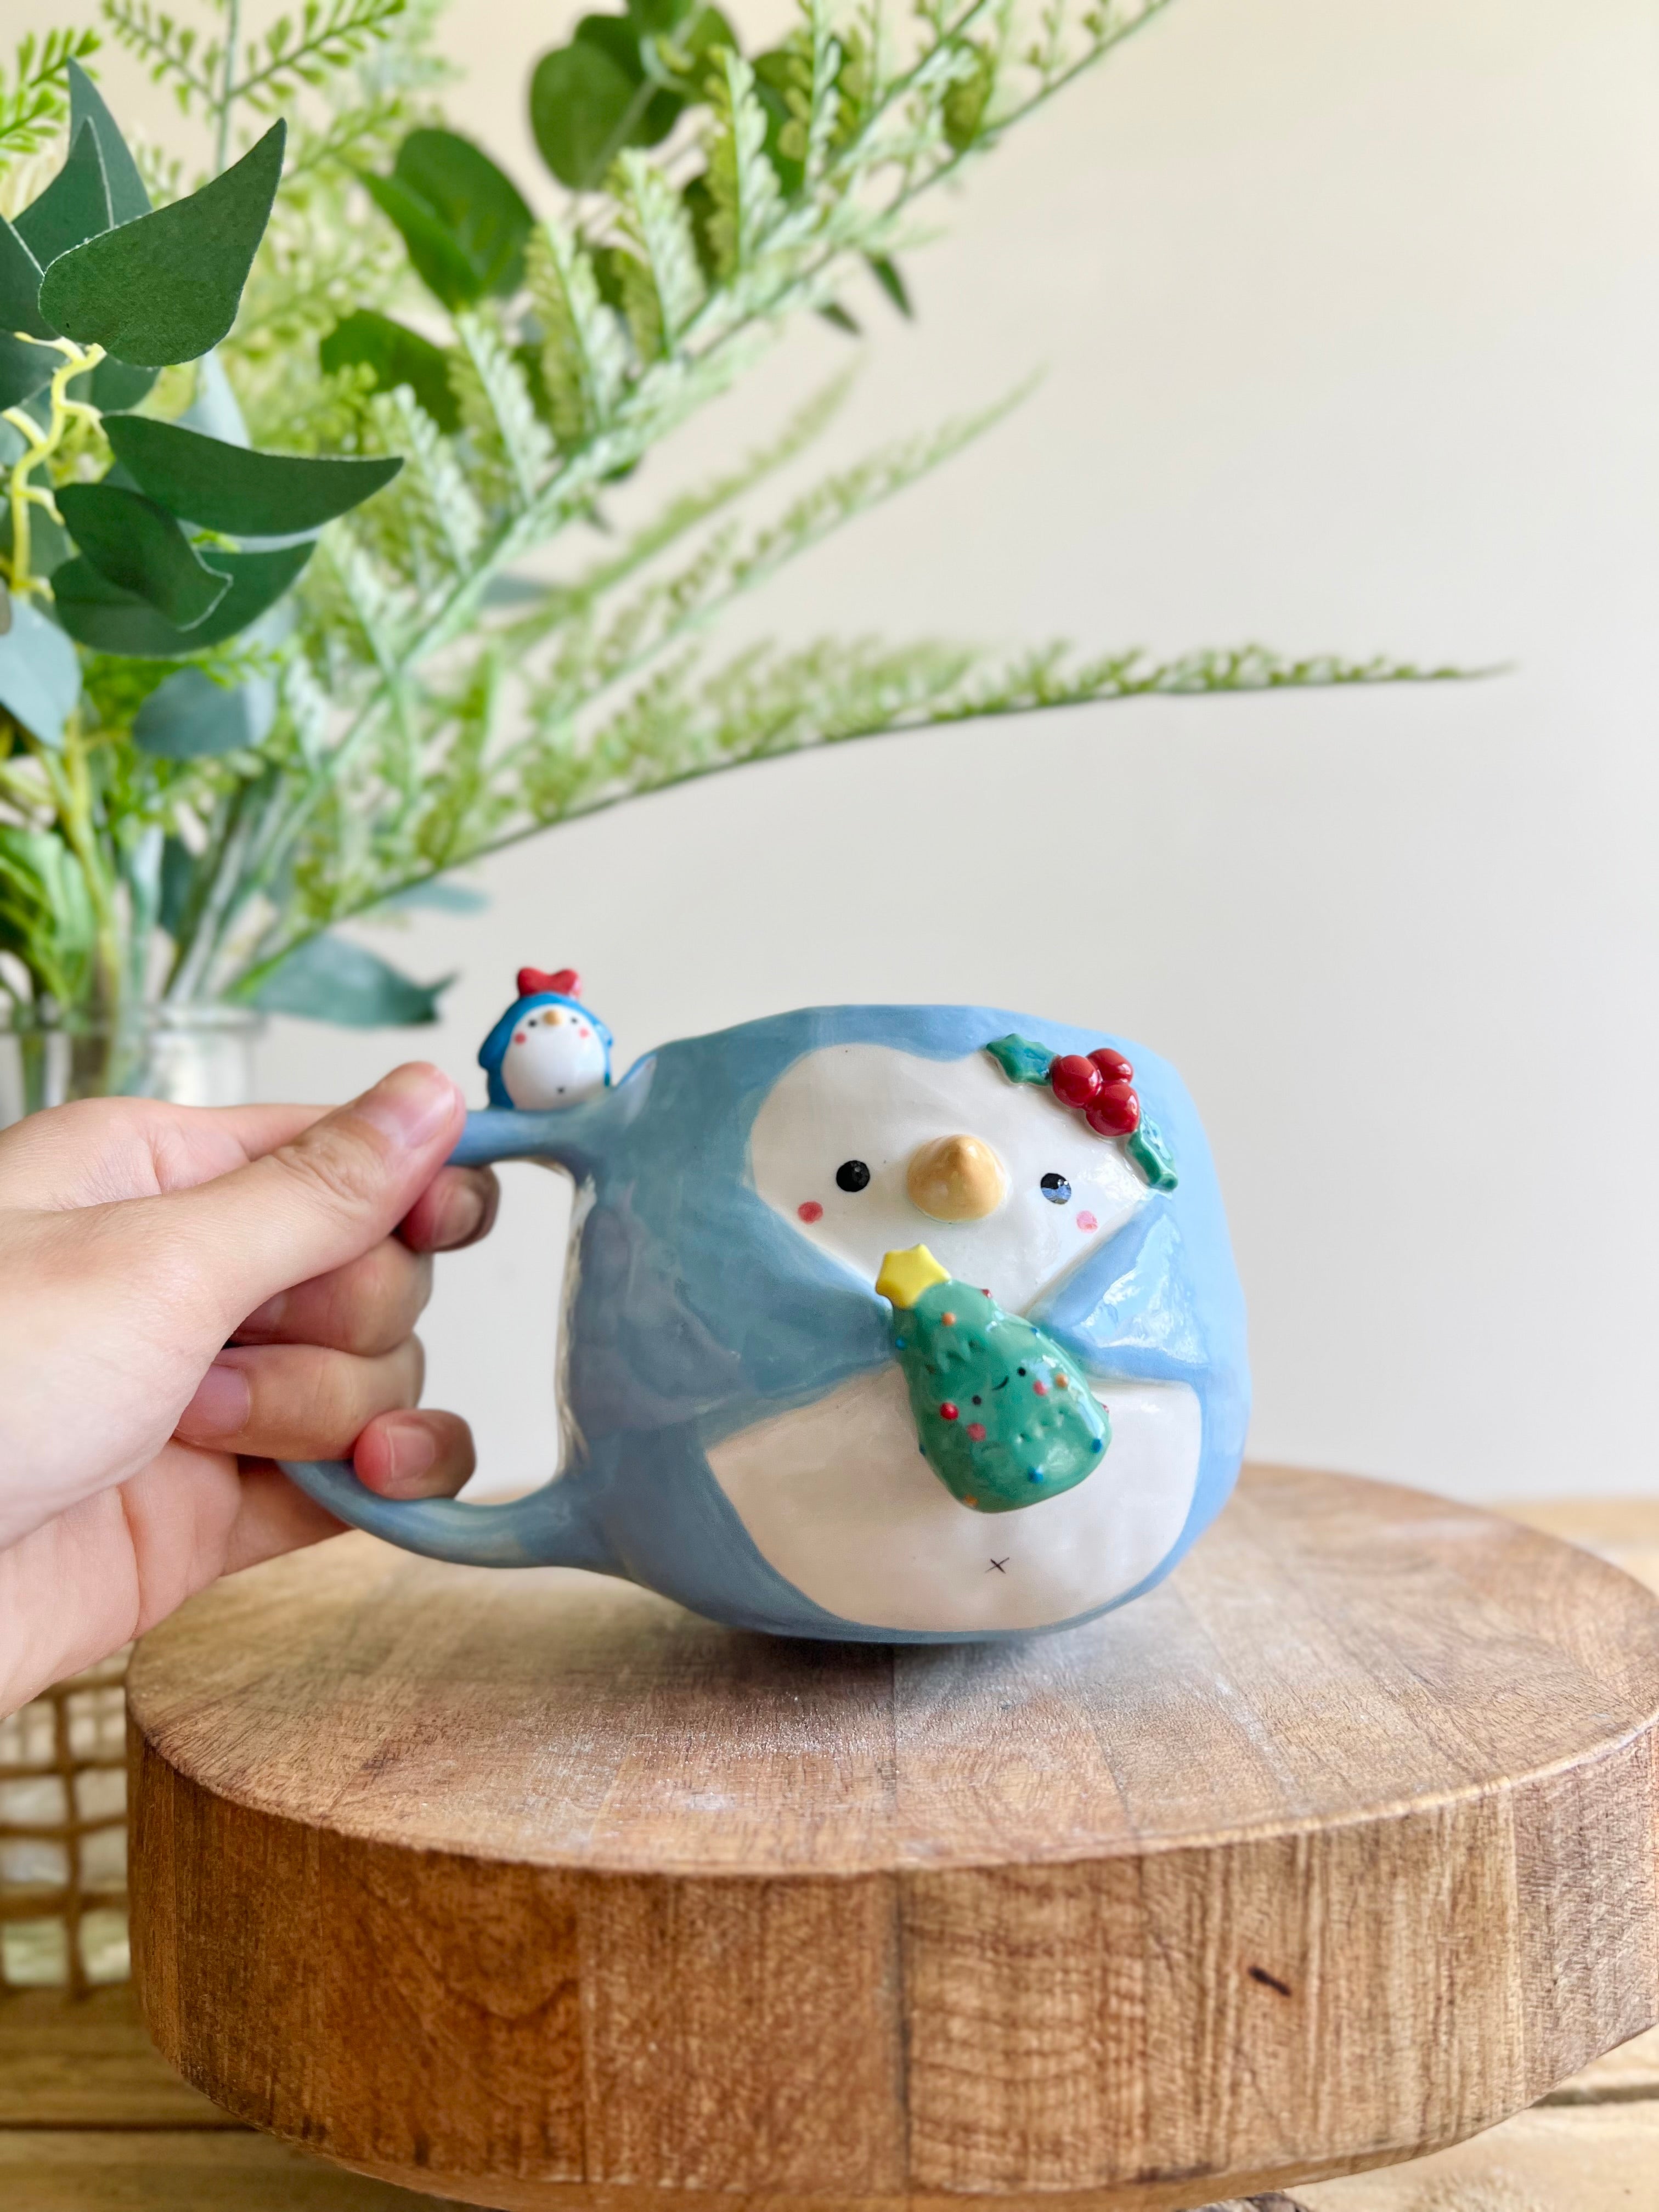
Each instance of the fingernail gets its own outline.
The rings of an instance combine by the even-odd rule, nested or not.
[[[240,1368],[215,1363],[206,1372],[177,1425],[177,1431],[192,1441],[206,1441],[234,1436],[246,1427],[251,1408],[251,1393],[246,1376]]]
[[[276,1295],[255,1309],[245,1319],[236,1334],[245,1338],[256,1335],[267,1336],[275,1334],[279,1328],[289,1303],[289,1293],[285,1291]]]
[[[434,1249],[447,1250],[465,1243],[477,1233],[483,1219],[487,1201],[483,1191],[471,1179],[458,1179],[441,1198],[434,1237]]]
[[[398,1143],[414,1149],[426,1143],[452,1120],[458,1095],[456,1085],[439,1070],[427,1063],[413,1063],[396,1069],[356,1101],[355,1110]]]
[[[380,1430],[389,1448],[390,1466],[386,1480],[387,1489],[398,1492],[406,1492],[430,1471],[437,1457],[439,1442],[427,1425],[417,1420],[383,1420]]]

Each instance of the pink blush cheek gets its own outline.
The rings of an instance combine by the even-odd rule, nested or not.
[[[1085,1233],[1091,1233],[1097,1230],[1098,1224],[1097,1218],[1092,1212],[1085,1210],[1079,1212],[1076,1218],[1079,1229]]]
[[[799,1205],[797,1210],[799,1218],[805,1224],[813,1224],[822,1218],[823,1212],[822,1205],[815,1200],[808,1200]]]

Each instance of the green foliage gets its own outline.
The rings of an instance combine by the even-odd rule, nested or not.
[[[107,582],[148,603],[183,631],[202,623],[223,599],[229,587],[228,574],[204,562],[175,517],[138,492],[106,483],[61,486],[55,495],[59,517],[92,568]]]
[[[133,222],[150,213],[151,201],[137,163],[109,110],[89,76],[73,58],[65,64],[70,104],[70,134],[72,142],[88,125],[94,134],[107,185],[110,218],[116,225]]]
[[[69,115],[68,70],[72,64],[90,58],[100,43],[95,31],[61,29],[46,33],[42,39],[28,33],[18,42],[9,71],[0,64],[0,174],[12,161],[34,155],[48,143]]]
[[[139,0],[104,0],[105,21],[216,140],[216,173],[191,194],[160,167],[138,173],[103,104],[59,53],[75,126],[60,173],[0,241],[0,989],[18,1006],[118,1018],[142,997],[230,998],[347,1022],[429,1021],[442,985],[415,982],[333,928],[428,892],[445,872],[558,822],[680,781],[817,744],[1139,696],[1417,679],[1407,665],[1282,659],[1260,648],[1155,659],[1047,648],[1006,658],[949,641],[823,641],[721,653],[715,639],[734,603],[991,429],[1003,409],[905,441],[803,485],[791,472],[833,416],[845,384],[822,393],[767,447],[622,533],[614,494],[799,316],[825,313],[855,330],[857,292],[912,313],[904,268],[921,202],[1160,11],[1167,0],[968,0],[951,15],[930,3],[902,26],[811,0],[779,44],[747,55],[725,15],[689,0],[646,0],[585,18],[532,76],[531,125],[561,204],[538,222],[517,181],[444,122],[430,39],[434,0],[317,0],[253,43],[240,40],[234,0],[191,0],[199,20],[182,22]],[[294,105],[285,167],[276,129],[234,161],[232,139],[279,99]]]
[[[115,459],[154,501],[206,528],[240,535],[282,536],[313,531],[360,504],[397,475],[397,459],[293,456],[254,451],[155,417],[118,414],[107,416],[103,426]]]
[[[459,412],[451,380],[451,361],[445,350],[399,321],[370,309],[356,309],[336,325],[319,344],[319,364],[326,376],[357,368],[368,370],[373,390],[390,393],[406,385],[422,411],[440,433],[452,434],[459,428]]]
[[[18,728],[50,750],[62,747],[65,723],[74,710],[80,691],[80,673],[74,651],[58,629],[26,599],[13,599],[0,587],[0,709]]]
[[[530,210],[511,180],[472,143],[447,130],[416,130],[404,140],[390,177],[368,176],[363,179],[376,204],[398,228],[416,270],[445,307],[453,310],[516,290],[523,280],[526,244],[532,224]]]
[[[102,210],[95,221],[90,204],[74,220],[91,222],[57,247],[60,259],[42,253],[22,217],[21,233],[47,268],[40,289],[40,310],[61,333],[132,365],[155,367],[194,361],[214,348],[231,329],[255,252],[265,229],[282,167],[287,126],[279,120],[240,161],[193,195],[113,228],[94,126],[84,125],[70,161],[39,206],[76,175],[83,147],[90,149]]]
[[[313,937],[245,995],[265,1011],[287,1012],[356,1027],[420,1025],[436,1021],[439,999],[453,975],[427,986],[414,982],[369,949],[331,935]]]

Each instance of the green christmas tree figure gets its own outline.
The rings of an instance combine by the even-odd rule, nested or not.
[[[1077,1363],[1044,1331],[1000,1308],[988,1292],[951,1279],[925,1246],[887,1255],[875,1288],[893,1304],[893,1342],[906,1379],[922,1453],[959,1502],[984,1514],[1006,1512],[1039,1503],[1079,1484],[1098,1467],[1111,1441],[1109,1419]]]

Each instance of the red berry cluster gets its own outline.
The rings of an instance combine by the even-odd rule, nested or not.
[[[1103,1047],[1085,1055],[1070,1054],[1054,1058],[1048,1070],[1048,1081],[1056,1097],[1064,1104],[1083,1111],[1090,1127],[1103,1135],[1119,1137],[1133,1134],[1140,1124],[1139,1098],[1131,1085],[1134,1069],[1121,1054]]]

